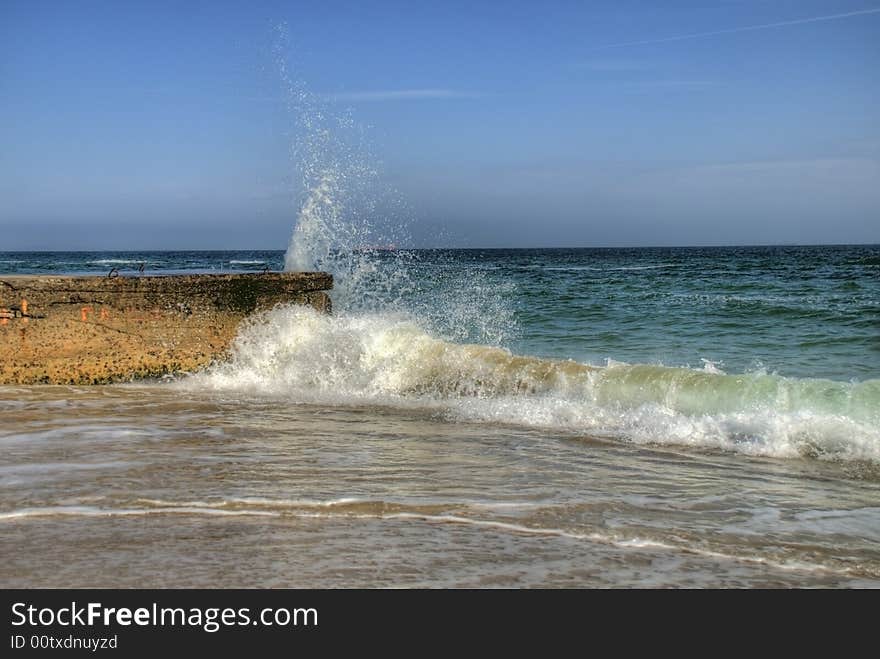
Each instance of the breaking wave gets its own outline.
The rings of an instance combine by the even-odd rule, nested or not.
[[[289,403],[413,407],[433,409],[448,419],[544,427],[642,443],[680,445],[729,450],[752,455],[880,462],[880,380],[849,383],[821,379],[791,378],[765,373],[725,374],[709,363],[701,370],[640,364],[611,363],[602,367],[570,361],[516,355],[503,348],[447,341],[429,332],[407,315],[390,313],[352,313],[339,316],[323,315],[309,308],[283,306],[256,317],[244,326],[234,344],[231,360],[188,380],[192,384],[214,390],[246,392],[278,398]]]

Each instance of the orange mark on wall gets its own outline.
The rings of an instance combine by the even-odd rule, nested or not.
[[[100,317],[103,321],[104,320],[108,319],[110,315],[108,310],[105,308],[101,308],[100,313]]]
[[[86,322],[88,317],[87,314],[92,311],[92,307],[84,307],[82,308],[81,309],[81,318],[82,322]]]
[[[21,302],[21,306],[22,316],[26,316],[28,312],[28,303],[26,299],[22,299]]]

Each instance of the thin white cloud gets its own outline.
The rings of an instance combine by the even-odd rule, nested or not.
[[[408,89],[404,90],[390,90],[347,92],[326,95],[330,100],[348,102],[372,102],[418,100],[466,98],[474,98],[477,94],[448,89]]]
[[[609,72],[613,73],[622,72],[641,72],[653,70],[654,66],[650,62],[643,61],[620,59],[600,59],[581,62],[577,62],[576,67],[598,72]]]
[[[728,34],[751,31],[769,29],[788,26],[843,19],[858,16],[880,13],[880,7],[835,14],[819,16],[755,25],[674,36],[652,39],[615,43],[597,47],[596,50],[625,47],[629,46],[664,43]]]
[[[619,83],[619,87],[644,90],[659,89],[695,89],[711,87],[719,85],[717,81],[707,80],[673,79],[661,79],[657,80],[648,80]]]

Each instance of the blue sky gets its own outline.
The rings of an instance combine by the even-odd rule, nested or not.
[[[544,2],[125,2],[53,2],[1,0],[0,13],[0,249],[193,249],[286,247],[301,195],[290,160],[291,124],[276,61],[278,24],[287,25],[284,57],[297,79],[363,127],[384,186],[395,189],[411,222],[411,243],[417,246],[573,246],[880,242],[880,2],[799,0]]]

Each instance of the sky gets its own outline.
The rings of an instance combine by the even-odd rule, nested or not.
[[[0,250],[285,249],[304,194],[290,150],[297,137],[279,69],[279,57],[295,80],[326,104],[327,112],[352,117],[379,174],[376,185],[395,192],[395,210],[377,208],[369,212],[405,215],[410,246],[525,247],[829,243],[880,243],[880,0],[551,1],[261,2],[55,2],[0,0]]]

